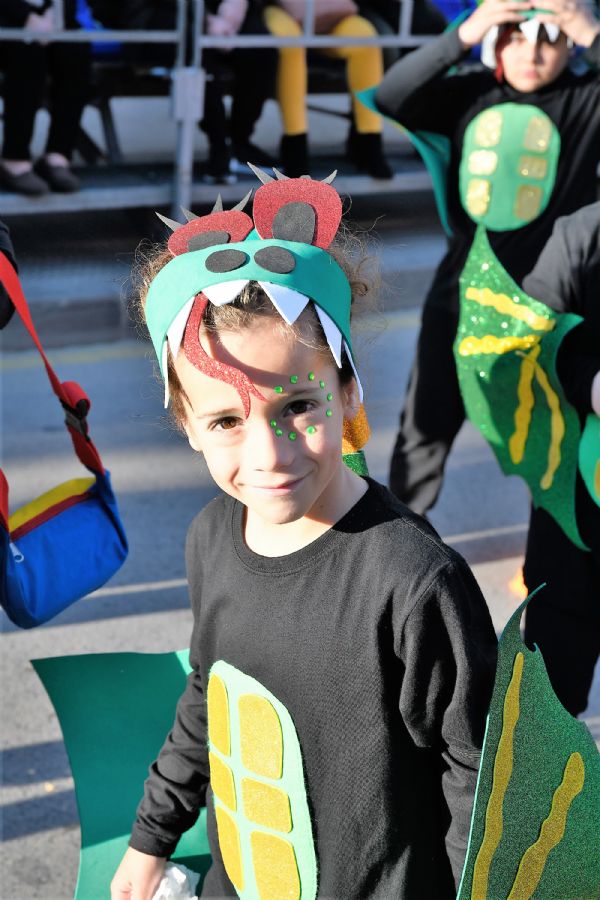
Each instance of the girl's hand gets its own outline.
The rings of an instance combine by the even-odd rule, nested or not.
[[[230,25],[232,29],[232,34],[238,33],[246,15],[248,8],[248,4],[247,0],[222,0],[217,11],[217,15],[226,20]]]
[[[210,36],[219,37],[223,36],[228,37],[233,35],[236,33],[228,20],[219,15],[213,15],[209,14],[207,17],[207,32]]]
[[[111,882],[111,900],[151,900],[158,887],[163,876],[166,863],[166,859],[152,856],[141,852],[129,847],[126,852]]]
[[[600,22],[592,12],[591,5],[583,0],[538,0],[540,7],[550,12],[537,14],[538,21],[545,23],[554,23],[576,44],[583,47],[590,47],[600,30]]]
[[[592,408],[594,412],[597,416],[600,416],[600,371],[596,373],[596,374],[592,382],[591,401]]]
[[[529,0],[484,0],[469,17],[459,26],[458,34],[463,46],[467,49],[480,43],[487,32],[494,26],[511,23],[520,23],[526,20],[522,12],[533,8],[534,4]]]

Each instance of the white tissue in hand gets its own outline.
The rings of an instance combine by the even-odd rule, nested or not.
[[[156,892],[153,896],[152,900],[198,900],[195,890],[200,876],[185,866],[176,865],[172,863],[167,863],[163,877]]]

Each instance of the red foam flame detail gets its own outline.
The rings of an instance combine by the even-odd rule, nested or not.
[[[342,215],[342,203],[338,192],[330,184],[303,178],[296,178],[283,181],[270,182],[260,187],[255,194],[253,206],[254,225],[261,239],[271,239],[273,235],[272,229],[273,221],[279,209],[290,202],[303,202],[309,204],[315,210],[316,222],[315,234],[311,244],[325,249],[331,244],[338,230]]]
[[[199,332],[203,315],[209,301],[203,294],[199,294],[194,303],[185,330],[183,345],[185,355],[189,362],[205,375],[232,385],[236,390],[243,405],[246,419],[250,411],[250,396],[254,396],[261,400],[265,401],[266,399],[243,372],[235,367],[223,363],[208,356],[200,343]]]
[[[177,229],[170,237],[168,243],[168,248],[174,257],[189,251],[188,242],[194,235],[211,231],[223,231],[228,233],[231,242],[243,241],[254,227],[252,220],[248,214],[238,210],[229,210],[212,213],[193,220]]]

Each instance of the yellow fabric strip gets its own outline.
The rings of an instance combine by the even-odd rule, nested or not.
[[[548,454],[548,463],[547,468],[540,482],[542,489],[547,490],[552,486],[555,474],[561,462],[561,445],[565,432],[565,426],[558,396],[550,385],[546,374],[540,365],[536,365],[535,370],[536,377],[546,397],[551,413],[551,439]]]
[[[573,801],[583,788],[585,777],[585,768],[581,755],[575,752],[571,754],[567,762],[561,783],[554,793],[550,813],[541,826],[539,838],[526,851],[522,857],[514,883],[507,900],[529,900],[537,889],[550,851],[561,841],[564,835],[568,813]]]
[[[513,463],[518,465],[522,461],[528,436],[534,404],[534,396],[532,387],[535,370],[535,363],[541,350],[539,342],[522,361],[518,387],[518,397],[519,403],[514,415],[515,429],[509,440],[509,452]]]
[[[537,314],[526,306],[516,303],[505,294],[496,294],[488,288],[479,289],[474,287],[468,287],[466,293],[466,298],[474,301],[483,306],[493,307],[498,313],[508,315],[529,325],[536,330],[545,332],[550,331],[555,327],[555,322]]]
[[[49,509],[73,496],[83,494],[95,484],[95,477],[70,480],[50,490],[39,497],[16,510],[9,518],[9,531],[13,532]]]
[[[466,356],[481,354],[496,354],[500,355],[517,349],[527,350],[539,343],[540,337],[532,334],[521,337],[509,336],[498,338],[492,335],[487,335],[482,338],[478,338],[471,336],[464,338],[459,345],[459,355]]]
[[[503,725],[494,764],[492,788],[486,812],[484,837],[475,862],[471,895],[472,900],[486,900],[488,896],[488,885],[490,869],[495,852],[500,842],[503,831],[503,807],[504,797],[512,774],[513,764],[513,745],[514,733],[520,713],[520,690],[524,661],[523,653],[516,653],[512,676],[505,696],[503,718]]]

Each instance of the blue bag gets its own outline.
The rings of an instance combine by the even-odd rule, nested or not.
[[[127,556],[128,544],[110,482],[109,472],[104,469],[99,453],[89,437],[86,418],[91,403],[82,388],[75,382],[60,382],[46,357],[36,332],[16,273],[4,255],[0,253],[0,278],[41,355],[53,390],[66,413],[65,422],[77,456],[93,477],[74,479],[55,488],[18,510],[8,518],[8,483],[0,468],[0,603],[11,620],[20,627],[30,628],[48,621],[75,601],[103,585],[120,567]]]

